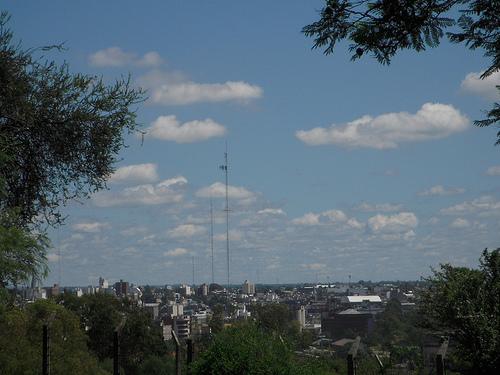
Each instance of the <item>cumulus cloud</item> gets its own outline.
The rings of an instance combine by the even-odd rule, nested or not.
[[[319,213],[307,213],[300,217],[296,218],[291,221],[293,225],[313,226],[318,225],[329,224],[348,223],[348,225],[352,227],[356,227],[357,221],[349,221],[348,217],[343,211],[339,210],[330,210]]]
[[[229,198],[238,200],[241,203],[250,203],[256,200],[256,194],[250,191],[243,187],[234,186],[228,185],[228,194]],[[196,193],[196,197],[207,198],[225,198],[225,183],[217,182],[209,186],[199,189]]]
[[[296,137],[303,142],[310,146],[325,145],[329,144],[350,147],[362,147],[380,149],[398,148],[401,143],[422,141],[443,138],[455,133],[463,131],[468,127],[469,119],[452,106],[438,103],[426,103],[414,114],[403,112],[383,114],[375,117],[367,115],[343,125],[333,125],[329,128],[318,127],[310,130],[301,130],[296,132]]]
[[[403,212],[393,215],[383,215],[379,214],[368,219],[368,225],[372,232],[377,233],[393,233],[408,232],[408,231],[416,228],[418,224],[418,220],[415,214],[410,212]]]
[[[162,255],[169,257],[176,257],[184,255],[187,255],[189,252],[190,251],[184,248],[175,248],[175,249],[164,252],[164,254]]]
[[[262,215],[278,215],[278,216],[282,215],[286,215],[286,214],[282,209],[266,208],[267,209],[260,210],[256,213]]]
[[[322,263],[310,263],[308,264],[302,264],[301,266],[306,269],[315,271],[322,270],[326,268],[326,264]]]
[[[226,134],[226,128],[211,119],[189,121],[181,124],[176,118],[176,116],[171,115],[169,116],[159,116],[146,131],[146,132],[154,138],[162,140],[171,141],[178,143],[192,143],[207,140],[214,137],[220,137]]]
[[[201,83],[192,81],[186,75],[181,72],[173,70],[157,69],[152,69],[137,79],[137,84],[149,91],[149,102],[160,105],[187,105],[197,103],[206,103],[235,101],[245,103],[261,98],[263,94],[263,90],[260,86],[240,80],[232,81],[228,81],[221,83]]]
[[[165,180],[155,185],[149,184],[145,184],[126,188],[117,192],[112,192],[106,191],[95,194],[93,200],[95,205],[101,207],[106,207],[126,205],[153,205],[182,202],[183,196],[183,188],[187,183],[187,179],[182,176],[178,176],[173,178]]]
[[[453,187],[446,188],[441,185],[437,185],[425,190],[418,193],[419,196],[439,196],[450,195],[461,194],[465,192],[465,188],[451,188]]]
[[[167,105],[183,105],[204,102],[247,101],[260,98],[264,92],[259,86],[250,84],[243,81],[228,81],[224,83],[198,83],[190,81],[176,83],[166,83],[152,89],[150,98],[153,103]]]
[[[73,225],[73,228],[75,231],[87,233],[96,233],[100,232],[104,229],[109,228],[109,223],[103,222],[81,222],[83,223],[78,223]]]
[[[466,201],[443,209],[442,208],[440,212],[447,215],[456,215],[476,213],[486,215],[494,213],[500,213],[500,202],[491,196],[482,196],[471,201]]]
[[[243,237],[243,232],[242,232],[239,230],[230,230],[229,233],[229,237],[230,241],[240,241]],[[226,233],[220,233],[222,234],[215,235],[214,238],[215,241],[226,241]]]
[[[169,230],[166,234],[171,238],[188,238],[197,236],[206,233],[206,228],[200,225],[190,224],[182,224],[173,229]]]
[[[456,218],[450,225],[450,227],[459,229],[471,227],[469,221],[463,218]]]
[[[133,183],[141,183],[154,182],[159,179],[157,172],[157,165],[150,163],[143,164],[131,165],[118,168],[110,177],[108,181],[110,182]]]
[[[401,210],[402,206],[399,204],[384,203],[376,204],[372,204],[364,202],[354,208],[358,211],[365,212],[392,212]]]
[[[500,174],[500,166],[492,166],[487,169],[486,174],[492,176],[499,176]]]
[[[142,56],[138,56],[137,54],[131,52],[127,52],[118,47],[110,47],[105,49],[97,51],[89,56],[89,61],[90,65],[98,67],[119,67],[128,66],[151,67],[156,67],[163,64],[163,60],[157,52],[153,51],[148,52]]]
[[[464,79],[461,84],[461,89],[466,92],[472,94],[481,96],[489,100],[499,100],[499,92],[496,86],[500,85],[500,70],[483,79],[479,78],[483,72],[472,72],[466,75]]]

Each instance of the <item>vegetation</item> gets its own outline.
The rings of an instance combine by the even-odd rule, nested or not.
[[[463,43],[469,49],[483,49],[485,57],[490,58],[490,63],[480,77],[484,79],[500,69],[500,8],[498,1],[484,0],[406,0],[399,1],[386,0],[325,0],[325,5],[320,12],[320,19],[304,27],[302,31],[307,36],[314,38],[313,48],[324,48],[324,54],[332,54],[339,41],[350,40],[351,60],[356,60],[369,53],[383,64],[389,64],[398,51],[408,49],[420,52],[429,47],[437,47],[445,34],[452,43]],[[479,126],[488,126],[500,123],[500,106],[496,102],[493,108],[487,112],[487,118],[474,123]],[[497,140],[496,144],[500,144],[500,131]],[[459,13],[458,17],[452,16]]]
[[[70,72],[66,63],[61,64],[45,59],[44,54],[52,50],[61,50],[62,46],[52,46],[35,49],[24,49],[13,41],[13,35],[7,26],[9,15],[2,11],[0,18],[0,242],[1,285],[29,280],[30,276],[42,277],[46,271],[44,251],[49,241],[43,235],[44,225],[58,225],[64,220],[58,208],[70,199],[83,198],[104,187],[106,180],[112,172],[117,153],[123,145],[123,134],[134,130],[136,126],[136,116],[132,107],[142,100],[142,91],[131,88],[129,78],[123,78],[110,85],[105,84],[101,78]]]
[[[426,327],[449,335],[456,344],[456,358],[460,363],[460,367],[465,373],[472,374],[494,373],[500,366],[500,248],[490,252],[486,249],[483,253],[480,262],[480,268],[476,270],[463,267],[454,267],[448,264],[441,265],[440,270],[434,270],[434,275],[427,279],[429,286],[423,290],[420,296],[420,312],[425,319],[424,323]]]

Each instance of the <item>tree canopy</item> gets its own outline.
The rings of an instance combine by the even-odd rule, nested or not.
[[[13,284],[44,275],[47,269],[45,263],[45,250],[48,243],[47,238],[43,235],[47,225],[57,226],[64,220],[59,208],[69,200],[88,197],[94,192],[105,187],[105,182],[112,172],[119,151],[124,144],[124,133],[133,131],[136,126],[135,105],[143,100],[142,90],[132,88],[128,77],[122,78],[111,84],[106,84],[102,78],[78,73],[72,73],[66,63],[59,64],[46,58],[46,54],[63,49],[59,46],[24,49],[13,40],[13,34],[8,27],[9,15],[4,11],[0,15],[0,270],[0,286],[9,283]]]
[[[88,197],[91,193],[104,187],[106,179],[112,173],[117,154],[123,145],[123,130],[132,131],[136,125],[136,116],[132,107],[142,100],[142,92],[131,87],[129,79],[123,78],[110,85],[106,84],[102,78],[70,72],[68,65],[46,60],[43,54],[58,48],[52,47],[25,50],[13,42],[13,35],[7,26],[9,16],[5,12],[0,15],[0,151],[1,156],[0,173],[3,179],[3,194],[0,201],[0,210],[17,209],[19,225],[27,225],[42,221],[54,225],[60,223],[61,217],[58,207],[71,199]]]
[[[463,43],[469,50],[482,49],[490,62],[481,75],[483,79],[500,69],[500,1],[495,0],[348,0],[325,0],[325,6],[320,10],[320,20],[305,26],[302,30],[305,35],[314,38],[313,48],[323,48],[326,55],[333,53],[337,44],[345,39],[350,41],[351,60],[356,60],[369,53],[383,64],[389,64],[398,51],[408,49],[422,52],[428,47],[436,47],[445,36],[453,43]],[[500,106],[496,102],[492,109],[486,113],[486,119],[474,122],[479,126],[487,126],[500,123]],[[500,145],[500,131],[496,143]]]
[[[457,346],[458,358],[462,361],[461,368],[468,369],[467,373],[476,374],[494,373],[500,366],[500,248],[492,251],[484,250],[480,262],[480,269],[471,269],[464,267],[455,267],[449,264],[441,265],[440,270],[434,270],[434,275],[427,279],[429,286],[420,293],[420,314],[425,319],[424,323],[426,327],[449,334]]]

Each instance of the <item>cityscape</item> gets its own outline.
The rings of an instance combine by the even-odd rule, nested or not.
[[[176,1],[90,0],[83,2],[5,0],[0,8],[0,375],[376,375],[487,375],[500,372],[500,103],[500,3],[496,0],[376,0]]]

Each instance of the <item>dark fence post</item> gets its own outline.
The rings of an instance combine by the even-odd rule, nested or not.
[[[439,375],[445,375],[446,371],[445,370],[445,360],[448,347],[448,340],[446,339],[441,345],[436,354],[436,374]]]
[[[190,364],[193,362],[194,358],[194,343],[192,339],[188,339],[186,340],[187,344],[187,360],[188,370],[190,373]]]
[[[120,362],[119,358],[120,356],[119,343],[119,336],[124,326],[126,321],[125,315],[122,319],[121,323],[118,325],[114,331],[113,336],[113,375],[120,375]]]
[[[55,312],[52,312],[51,314],[43,325],[42,340],[43,338],[42,347],[42,375],[50,375],[50,326],[55,317]]]
[[[360,337],[358,336],[352,345],[348,353],[347,358],[348,375],[355,375],[356,373],[356,359],[357,353],[360,343]]]
[[[49,375],[50,371],[50,360],[49,355],[50,357],[49,348],[49,333],[48,324],[44,324],[43,327],[43,337],[42,358],[42,374],[45,375]]]
[[[181,365],[180,358],[181,354],[180,347],[180,343],[176,333],[172,329],[172,334],[176,348],[176,352],[175,357],[176,366],[175,375],[181,375]]]

